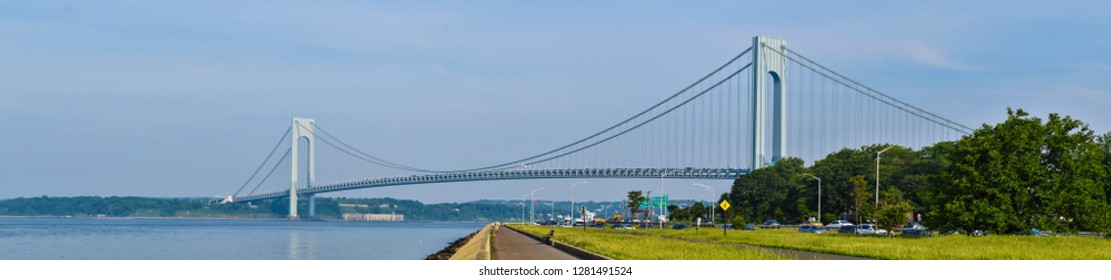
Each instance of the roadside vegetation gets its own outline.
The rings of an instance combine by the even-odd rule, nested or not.
[[[685,229],[681,230],[661,229],[643,229],[631,230],[529,226],[514,226],[538,235],[545,235],[550,229],[556,229],[555,239],[594,252],[620,259],[674,259],[678,260],[699,259],[773,259],[782,257],[759,249],[745,249],[732,245],[739,244],[881,259],[927,260],[1111,260],[1111,240],[1104,238],[1073,236],[1042,237],[1032,236],[994,235],[975,237],[955,235],[914,238],[875,236],[860,236],[833,233],[819,234],[800,233],[791,228],[749,231],[730,230],[725,237],[720,228]],[[747,256],[736,257],[732,252],[761,252],[773,255],[766,258]]]
[[[807,167],[801,159],[788,158],[735,179],[730,192],[721,196],[734,206],[726,212],[717,207],[718,221],[726,221],[728,217],[739,216],[754,224],[772,218],[786,224],[798,224],[818,215],[818,181],[814,178],[821,178],[822,223],[842,219],[857,223],[872,223],[889,231],[910,220],[918,220],[929,228],[942,232],[1009,234],[1029,234],[1035,229],[1044,232],[1111,232],[1111,132],[1097,136],[1084,122],[1052,113],[1045,119],[1031,116],[1023,110],[1008,110],[1006,121],[995,125],[985,125],[955,141],[938,143],[915,150],[906,147],[884,144],[837,151]],[[687,216],[674,216],[678,222],[707,216],[704,210],[694,210]],[[877,179],[879,183],[879,203],[874,202]],[[880,158],[878,179],[876,156],[879,151],[884,151]]]
[[[727,244],[699,242],[691,242],[663,236],[647,235],[642,235],[631,238],[626,234],[619,234],[613,229],[548,227],[544,226],[514,225],[512,226],[535,235],[543,236],[548,234],[549,230],[555,230],[555,240],[566,243],[579,248],[616,259],[629,260],[775,260],[784,259],[782,256],[759,249],[743,249]]]

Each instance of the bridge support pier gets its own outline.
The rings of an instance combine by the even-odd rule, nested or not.
[[[315,139],[314,134],[315,120],[306,118],[293,118],[291,130],[291,182],[289,194],[290,209],[289,210],[289,219],[294,220],[298,219],[297,203],[298,203],[297,191],[298,183],[298,173],[299,139],[306,138],[308,145],[308,174],[304,184],[306,188],[313,186],[315,179]],[[309,197],[310,205],[310,216],[313,215],[311,194]]]
[[[783,158],[786,154],[786,86],[787,64],[786,59],[781,53],[786,52],[786,43],[784,39],[756,36],[753,40],[753,91],[752,109],[753,117],[752,166],[750,170],[758,169],[773,164]],[[769,156],[766,141],[768,109],[771,109],[771,150]],[[768,108],[767,88],[771,90],[771,108]]]
[[[308,202],[308,214],[309,218],[314,218],[316,217],[315,212],[315,195],[313,194],[309,194],[305,196]]]

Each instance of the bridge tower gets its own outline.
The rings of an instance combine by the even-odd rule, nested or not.
[[[753,40],[753,89],[753,107],[751,108],[753,113],[752,170],[773,164],[783,158],[786,153],[786,87],[787,63],[785,55],[786,49],[786,41],[780,38],[773,38],[761,36],[756,36]],[[772,89],[770,98],[772,99],[771,144],[772,148],[769,157],[766,140],[768,109],[767,104],[769,96],[765,96],[768,88]]]
[[[298,219],[298,211],[297,207],[298,199],[297,191],[298,187],[298,174],[299,139],[306,138],[308,145],[308,178],[303,182],[305,187],[311,187],[315,181],[315,139],[314,135],[315,123],[314,119],[304,118],[292,118],[291,141],[291,182],[289,196],[290,207],[289,212],[289,219]],[[314,199],[313,195],[308,195],[309,205],[309,217],[314,216]]]

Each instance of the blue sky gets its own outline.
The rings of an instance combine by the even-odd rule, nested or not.
[[[158,2],[0,1],[0,127],[8,133],[0,146],[0,198],[27,196],[122,195],[170,197],[230,194],[247,178],[294,116],[312,117],[328,131],[377,156],[431,168],[455,169],[498,163],[547,150],[593,133],[656,103],[749,46],[753,35],[782,36],[795,50],[880,91],[969,126],[1002,121],[1007,107],[1023,108],[1040,117],[1055,111],[1087,122],[1098,134],[1111,130],[1111,28],[1110,5],[1100,1],[1053,3],[1030,1],[847,4],[794,2],[766,4],[723,2],[680,3],[631,1],[524,1],[391,3],[268,1],[229,3],[222,1]],[[335,195],[409,198],[430,202],[512,199],[540,186],[539,198],[568,200],[571,179],[427,185],[344,192]],[[576,199],[615,200],[631,189],[658,188],[657,180],[598,180],[576,190]],[[699,198],[705,192],[688,181],[664,181],[673,197]],[[729,181],[704,182],[724,192]]]

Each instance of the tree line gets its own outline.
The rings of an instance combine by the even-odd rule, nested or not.
[[[162,198],[114,196],[106,197],[93,196],[61,197],[39,196],[41,197],[18,198],[0,200],[0,216],[107,217],[171,217],[194,218],[242,218],[281,219],[288,215],[289,203],[287,198],[282,198],[249,204],[245,203],[220,204],[209,198]],[[481,201],[461,203],[424,204],[418,201],[386,198],[337,198],[317,197],[315,202],[317,218],[328,220],[340,220],[344,213],[399,214],[405,215],[405,221],[486,221],[520,219],[519,204],[502,201]],[[298,203],[299,213],[308,215],[307,203]],[[340,206],[342,205],[366,205],[364,207]]]
[[[1053,113],[1045,120],[1031,116],[1023,110],[1008,110],[1006,121],[992,126],[986,124],[956,141],[939,143],[916,150],[884,144],[837,151],[807,167],[798,158],[788,158],[739,177],[725,196],[734,206],[729,212],[750,221],[777,219],[781,221],[802,222],[808,217],[817,217],[818,181],[806,174],[821,178],[822,206],[821,220],[827,223],[841,218],[855,222],[876,222],[882,227],[890,228],[920,217],[923,224],[944,231],[956,230],[968,232],[979,230],[996,233],[1014,233],[1028,231],[1033,228],[1058,232],[1107,231],[1111,225],[1111,132],[1097,136],[1084,122]],[[876,152],[893,147],[882,153],[878,179],[876,175]],[[879,203],[876,203],[875,180],[879,181]]]

